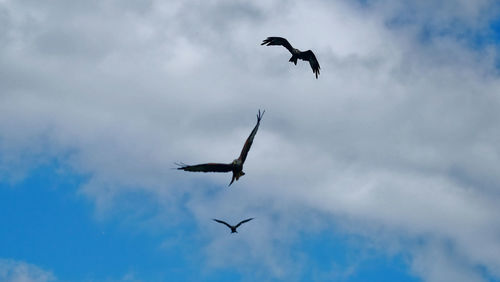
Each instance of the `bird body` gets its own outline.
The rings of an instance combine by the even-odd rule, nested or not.
[[[232,179],[229,185],[230,185],[235,181],[233,180],[237,180],[242,176],[246,174],[243,171],[243,163],[241,159],[236,159],[232,162],[233,166],[232,174]]]
[[[240,222],[236,225],[235,226],[231,225],[224,221],[216,219],[212,219],[217,222],[225,225],[229,228],[231,229],[231,233],[238,233],[237,230],[238,227],[244,223],[245,223],[255,218],[248,218],[250,219],[246,219]]]
[[[242,176],[246,174],[243,171],[243,165],[245,161],[259,127],[261,119],[265,112],[264,110],[261,114],[260,109],[257,115],[257,123],[249,136],[246,141],[240,154],[239,158],[228,164],[220,163],[208,163],[196,165],[188,165],[181,163],[176,165],[180,166],[176,169],[185,171],[196,172],[232,172],[232,179],[229,186],[236,180],[236,181]]]
[[[299,59],[309,62],[314,74],[317,80],[320,70],[320,66],[314,54],[311,50],[303,51],[298,50],[300,49],[293,48],[289,42],[285,38],[279,37],[267,37],[260,45],[273,46],[275,45],[280,46],[284,46],[292,55],[288,62],[293,62],[296,66],[298,58]]]

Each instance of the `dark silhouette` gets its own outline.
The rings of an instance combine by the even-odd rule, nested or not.
[[[236,229],[241,225],[255,218],[250,218],[245,220],[244,220],[238,223],[237,225],[233,226],[221,220],[216,219],[212,219],[217,222],[225,225],[231,229],[231,233],[238,233]]]
[[[176,165],[181,166],[176,169],[187,171],[194,172],[228,172],[233,171],[232,179],[228,187],[235,181],[233,180],[238,180],[242,176],[246,174],[242,171],[245,160],[250,149],[260,124],[260,121],[265,112],[264,110],[261,115],[260,109],[257,116],[257,123],[249,136],[246,141],[239,157],[239,158],[228,164],[220,163],[210,163],[195,165],[186,165],[182,163]]]
[[[303,51],[293,48],[289,42],[285,38],[279,37],[269,37],[260,44],[262,45],[270,46],[275,45],[280,45],[285,47],[292,55],[288,62],[293,62],[296,66],[297,62],[297,58],[305,61],[309,61],[311,68],[317,79],[320,72],[320,66],[314,54],[311,50]]]

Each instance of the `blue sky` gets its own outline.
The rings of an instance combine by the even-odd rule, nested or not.
[[[35,1],[0,1],[0,225],[0,281],[478,281],[500,281],[500,206],[499,94],[500,80],[498,76],[499,6],[493,1],[321,1],[167,1],[54,1],[49,5]],[[230,175],[193,173],[174,170],[175,163],[231,162],[239,153],[254,124],[258,108],[267,110],[243,169],[247,174],[229,188]],[[267,36],[284,36],[299,50],[313,49],[322,67],[317,81],[307,63],[288,64],[289,52],[281,47],[259,45]],[[211,218],[235,222],[255,216],[234,235]]]
[[[122,214],[100,219],[96,218],[92,203],[77,193],[78,189],[86,179],[54,162],[50,162],[31,170],[28,176],[21,181],[14,183],[3,182],[1,188],[2,226],[9,226],[0,232],[2,257],[20,261],[25,261],[56,273],[59,280],[66,281],[109,281],[133,279],[148,281],[155,280],[196,281],[226,281],[263,279],[259,274],[236,271],[230,267],[223,267],[213,270],[204,270],[204,256],[201,250],[206,242],[197,238],[195,234],[203,231],[196,227],[196,222],[190,218],[188,213],[181,215],[185,221],[174,228],[159,230],[137,230],[133,223],[123,223]],[[300,280],[307,280],[312,277],[319,280],[327,280],[333,275],[343,281],[421,281],[408,273],[407,258],[399,255],[386,255],[366,246],[366,242],[357,236],[347,236],[332,228],[316,232],[301,234],[296,242],[290,247],[290,255],[298,257],[307,257],[301,262],[304,269]],[[163,242],[180,236],[184,239],[166,247],[162,247]],[[154,205],[153,201],[146,196],[134,195],[139,201]],[[221,228],[219,236],[225,236],[229,241],[234,235],[228,235],[225,229]],[[130,215],[130,211],[124,211],[126,217]]]

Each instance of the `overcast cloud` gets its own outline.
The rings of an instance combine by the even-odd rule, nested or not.
[[[492,1],[410,1],[406,6],[397,1],[251,1],[70,1],[2,1],[0,5],[0,178],[10,181],[20,180],[29,169],[54,158],[90,179],[80,190],[95,203],[98,213],[105,215],[121,204],[118,197],[137,190],[154,196],[161,205],[163,216],[175,217],[178,208],[187,208],[207,234],[198,235],[205,238],[207,267],[233,266],[246,272],[251,267],[277,278],[293,278],[302,261],[288,255],[288,247],[302,233],[339,225],[341,232],[367,237],[381,252],[409,255],[412,271],[426,281],[484,281],[489,276],[500,280],[500,149],[500,107],[497,46],[480,38],[490,38],[489,26],[498,10]],[[229,162],[238,156],[244,141],[255,124],[257,109],[267,110],[245,165],[246,175],[228,189],[230,175],[193,174],[172,170],[173,162],[195,163],[209,161]],[[317,81],[307,63],[290,64],[285,48],[259,46],[266,36],[285,36],[297,49],[313,49],[323,69]],[[222,217],[234,221],[251,214],[259,219],[229,244],[240,245],[240,251],[232,252],[209,218]]]

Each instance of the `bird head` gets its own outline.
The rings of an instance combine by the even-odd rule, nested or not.
[[[246,174],[242,171],[240,171],[235,175],[236,179],[237,180],[242,176]]]

